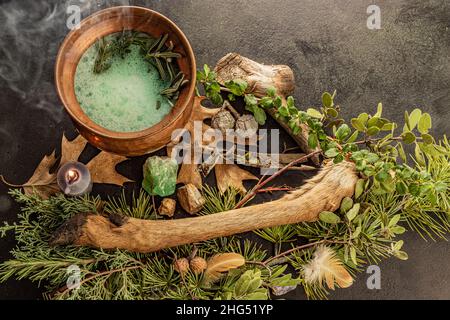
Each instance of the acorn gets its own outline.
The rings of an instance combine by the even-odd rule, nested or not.
[[[182,258],[175,260],[174,265],[175,272],[176,271],[181,274],[185,274],[189,269],[189,260],[186,258]]]
[[[199,274],[203,272],[207,267],[207,263],[205,259],[201,257],[194,257],[190,262],[190,267],[191,271],[195,274]]]

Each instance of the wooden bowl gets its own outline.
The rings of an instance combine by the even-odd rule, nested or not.
[[[72,30],[67,36],[61,46],[56,61],[55,80],[59,97],[81,135],[87,139],[91,144],[103,150],[126,156],[137,156],[152,152],[165,146],[170,141],[173,130],[184,127],[191,115],[194,95],[196,74],[196,65],[193,51],[185,35],[171,20],[161,14],[146,8],[129,6],[120,6],[106,9],[93,14],[82,21],[79,29]],[[74,81],[77,65],[84,52],[95,43],[98,39],[110,34],[122,31],[123,29],[140,31],[155,37],[165,34],[169,34],[169,40],[175,44],[174,51],[182,54],[182,58],[178,59],[179,68],[190,82],[183,87],[176,103],[169,113],[157,124],[141,131],[133,132],[116,132],[106,129],[92,121],[83,111],[75,95]]]

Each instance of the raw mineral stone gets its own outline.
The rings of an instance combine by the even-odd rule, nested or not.
[[[166,157],[153,156],[148,158],[145,163],[143,167],[143,171],[144,177],[142,184],[143,189],[151,195],[157,195],[163,197],[171,195],[175,193],[177,176],[178,166],[177,162],[173,159]]]
[[[168,198],[164,198],[158,210],[159,214],[164,216],[173,217],[176,207],[176,202],[174,199]]]
[[[177,196],[180,204],[185,211],[191,214],[194,214],[200,211],[203,207],[205,203],[205,199],[197,188],[192,184],[188,184],[179,188],[177,191]]]

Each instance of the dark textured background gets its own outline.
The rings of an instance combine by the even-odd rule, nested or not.
[[[416,105],[431,113],[434,121],[434,133],[438,135],[449,133],[450,65],[450,2],[446,0],[375,1],[357,0],[294,0],[272,1],[268,0],[118,1],[85,1],[84,15],[111,4],[130,4],[143,5],[161,12],[176,22],[190,39],[199,64],[207,63],[212,65],[227,52],[235,51],[264,63],[287,64],[294,69],[297,80],[295,96],[302,106],[309,106],[318,102],[323,91],[337,89],[337,99],[346,117],[365,111],[374,111],[377,101],[382,101],[388,117],[401,121],[404,109],[412,110]],[[58,47],[68,30],[65,25],[67,3],[80,4],[79,0],[67,1],[40,1],[34,0],[0,1],[0,170],[10,181],[23,182],[29,177],[44,154],[51,152],[59,143],[63,130],[74,136],[73,128],[56,95],[53,83],[53,67]],[[446,242],[425,242],[410,231],[404,237],[409,258],[406,262],[393,259],[381,263],[382,290],[367,290],[365,283],[368,275],[361,273],[351,288],[337,291],[330,297],[337,299],[450,299],[450,276],[448,270],[450,245]],[[40,290],[27,281],[9,281],[0,286],[0,298],[41,298]],[[0,184],[0,220],[14,221],[18,209],[8,196],[6,187]],[[382,17],[382,29],[374,31],[366,28],[367,8],[371,4],[380,5]],[[134,179],[140,179],[142,158],[120,165],[120,171]],[[0,241],[0,262],[9,257],[8,251],[15,245],[10,237]],[[118,189],[111,187],[96,187],[94,191],[104,193],[116,193]],[[299,290],[288,297],[302,299],[305,295]]]

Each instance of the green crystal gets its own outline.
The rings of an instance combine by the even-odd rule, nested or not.
[[[145,163],[143,167],[143,172],[144,178],[142,184],[143,189],[151,195],[157,195],[163,197],[171,195],[176,191],[176,185],[178,166],[177,162],[173,159],[166,157],[153,156],[148,158]]]

